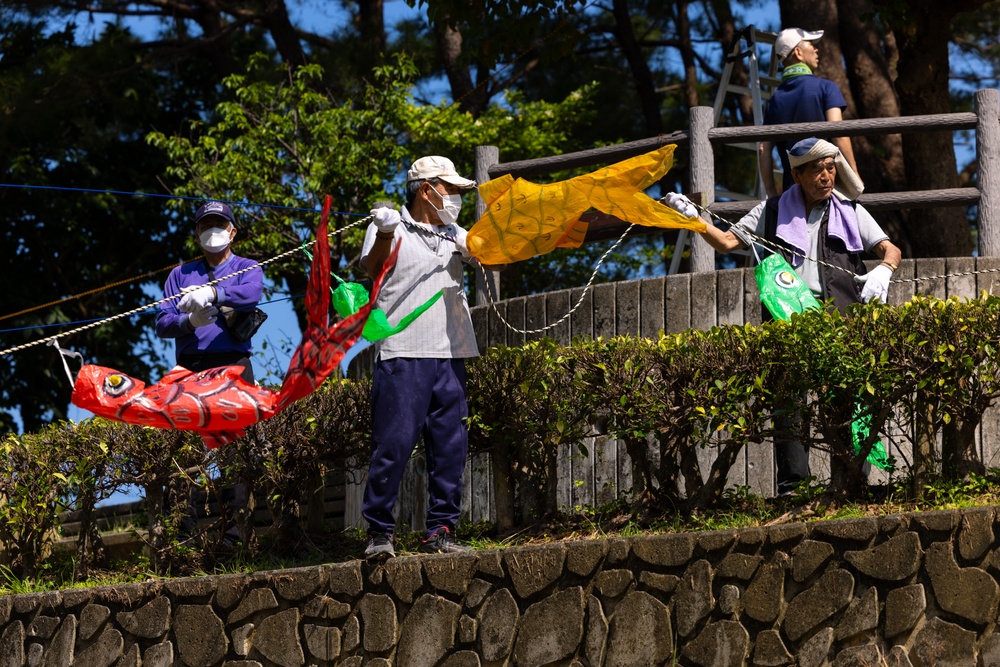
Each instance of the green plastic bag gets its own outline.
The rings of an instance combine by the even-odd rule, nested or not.
[[[856,403],[852,420],[852,438],[855,454],[859,453],[862,444],[869,434],[871,415],[863,413],[861,403]],[[882,442],[878,439],[873,445],[867,457],[867,461],[873,465],[883,470],[892,470],[893,466]]]
[[[755,277],[763,303],[775,320],[788,320],[793,313],[801,313],[808,309],[822,307],[810,290],[794,272],[785,259],[780,254],[774,253],[758,263],[755,269]]]
[[[401,319],[399,323],[394,327],[389,324],[386,313],[381,309],[375,308],[371,310],[363,328],[362,337],[371,342],[382,340],[404,329],[443,296],[443,290],[439,290],[436,294]],[[368,303],[370,297],[366,288],[360,283],[344,281],[334,274],[335,278],[340,281],[339,286],[332,291],[332,302],[335,309],[342,318],[346,318],[356,313],[363,306]]]
[[[801,313],[808,309],[820,308],[821,304],[780,254],[774,253],[758,263],[755,269],[755,277],[761,296],[762,301],[775,320],[789,320],[793,313]],[[859,453],[861,445],[869,434],[871,416],[863,413],[861,401],[855,403],[852,419],[852,440],[855,453]],[[880,469],[889,471],[892,467],[882,441],[875,441],[868,455],[867,461]]]
[[[434,304],[439,299],[443,296],[443,290],[439,290],[432,297],[402,318],[398,324],[394,327],[389,324],[385,311],[377,308],[371,310],[369,317],[364,326],[362,336],[367,340],[374,342],[379,341],[403,330],[414,320]]]
[[[369,301],[369,294],[366,288],[362,284],[354,282],[349,282],[341,280],[339,286],[332,291],[332,303],[336,311],[342,318],[346,318],[355,313]]]

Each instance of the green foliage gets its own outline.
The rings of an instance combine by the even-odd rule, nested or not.
[[[223,82],[233,99],[219,104],[210,120],[193,121],[185,134],[150,133],[148,140],[172,162],[166,173],[178,195],[209,197],[233,201],[266,202],[270,208],[245,207],[238,215],[237,253],[262,260],[288,250],[309,237],[316,223],[316,215],[303,215],[301,209],[318,209],[326,193],[333,197],[333,211],[343,213],[330,226],[346,227],[355,215],[366,215],[374,200],[405,199],[400,176],[413,158],[427,153],[452,156],[461,172],[472,173],[475,145],[486,144],[503,145],[507,161],[574,149],[573,130],[590,119],[592,87],[585,86],[558,103],[529,102],[514,92],[476,117],[455,105],[417,106],[407,93],[416,69],[405,55],[372,71],[372,77],[338,102],[325,83],[322,67],[310,64],[286,71],[276,70],[262,53],[250,60],[246,73],[229,77]],[[349,275],[365,234],[363,226],[332,237],[333,266],[346,262]],[[293,290],[305,288],[305,262],[270,263],[265,270],[276,282],[286,281]],[[470,227],[474,216],[470,206],[461,220]],[[189,239],[189,250],[195,252],[194,239]],[[295,303],[301,320],[303,304]]]
[[[308,240],[319,218],[293,209],[319,210],[325,195],[333,196],[333,212],[366,213],[374,199],[386,198],[382,182],[393,179],[405,154],[399,136],[399,112],[407,103],[407,89],[414,72],[412,64],[402,55],[395,63],[374,69],[372,79],[338,101],[324,85],[322,68],[315,64],[287,70],[275,69],[262,53],[251,58],[246,73],[228,77],[223,83],[233,99],[218,104],[213,121],[192,121],[189,134],[172,136],[159,132],[150,133],[148,141],[165,152],[172,164],[166,171],[178,195],[201,196],[233,201],[266,202],[270,208],[247,207],[237,215],[243,243],[237,245],[240,254],[261,259],[275,255]],[[286,265],[268,264],[268,275],[279,282],[286,279],[291,287],[303,287],[305,283],[305,261]],[[341,258],[359,249],[364,229],[358,229],[332,238],[333,266],[338,266]]]
[[[15,576],[22,578],[35,576],[44,554],[54,539],[57,514],[62,507],[61,499],[69,495],[71,483],[69,477],[68,463],[64,458],[65,452],[50,445],[46,436],[63,427],[55,424],[38,433],[21,436],[7,436],[0,445],[0,504],[0,542],[3,546],[2,556]]]
[[[401,128],[424,153],[453,156],[460,171],[472,172],[475,146],[492,145],[500,147],[503,162],[561,153],[579,146],[574,137],[575,130],[593,120],[596,114],[593,102],[596,86],[590,82],[571,92],[562,100],[554,102],[531,101],[522,93],[512,90],[505,93],[501,101],[491,105],[484,113],[477,115],[461,110],[458,105],[443,103],[436,106],[409,104],[400,112]]]
[[[815,503],[817,510],[864,496],[851,482],[867,452],[856,454],[848,432],[855,405],[860,404],[872,420],[872,433],[863,450],[880,438],[916,454],[894,473],[894,494],[950,506],[989,492],[997,474],[976,465],[975,432],[984,412],[1000,395],[994,334],[1000,327],[1000,296],[968,300],[917,297],[902,306],[858,305],[846,315],[818,310],[760,326],[722,326],[647,339],[627,337],[577,341],[565,348],[546,338],[514,347],[495,347],[468,365],[470,450],[490,455],[498,531],[504,532],[559,513],[556,492],[566,456],[587,455],[586,438],[607,435],[623,443],[633,464],[632,488],[618,490],[616,504],[628,500],[634,529],[646,524],[648,509],[667,520],[712,527],[724,522],[739,524],[762,502],[746,489],[729,487],[731,469],[745,445],[793,435],[830,453],[836,466],[830,485],[803,482],[794,501]],[[145,496],[151,564],[157,574],[201,571],[213,567],[212,539],[200,539],[201,550],[177,544],[176,535],[190,483],[205,486],[211,495],[241,479],[267,500],[278,537],[275,545],[291,556],[307,546],[316,491],[330,475],[342,477],[366,467],[370,440],[369,380],[328,380],[315,393],[249,430],[246,437],[206,456],[195,434],[123,425],[98,419],[75,426],[61,425],[20,437],[9,436],[0,447],[0,532],[11,577],[28,578],[45,566],[60,512],[72,508],[80,519],[101,498],[124,485],[140,486]],[[945,460],[920,455],[920,447],[941,436]],[[799,416],[791,432],[778,432],[775,423],[784,414]],[[83,545],[81,563],[90,548],[98,564],[99,535]],[[722,510],[724,516],[696,518],[706,512]],[[592,523],[605,510],[585,514]]]
[[[551,339],[546,338],[517,348],[495,347],[469,366],[467,385],[469,397],[470,450],[475,453],[489,453],[491,457],[498,525],[504,529],[556,511],[556,466],[559,448],[569,445],[579,445],[586,430],[588,406],[580,402],[574,375],[563,354]]]

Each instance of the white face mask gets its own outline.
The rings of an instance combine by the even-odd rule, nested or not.
[[[442,202],[443,208],[438,208],[432,204],[430,205],[434,208],[443,224],[455,224],[462,207],[462,200],[461,195],[443,195],[433,188],[436,194],[442,198]]]
[[[213,227],[203,231],[199,237],[200,245],[205,251],[215,253],[223,251],[229,246],[231,241],[229,229],[225,229]]]

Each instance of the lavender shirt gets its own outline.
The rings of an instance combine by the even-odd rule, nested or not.
[[[178,359],[185,353],[224,352],[242,352],[249,354],[252,349],[251,340],[240,342],[231,335],[220,317],[214,323],[191,330],[188,321],[189,315],[177,309],[178,299],[161,303],[156,320],[156,333],[160,338],[176,338],[176,354]],[[224,279],[215,287],[218,297],[216,306],[228,306],[235,309],[255,307],[261,298],[263,277],[260,266],[229,279]],[[183,288],[203,285],[210,281],[205,260],[199,260],[175,267],[169,275],[164,286],[164,297],[180,294]],[[213,269],[214,278],[219,279],[248,267],[256,265],[256,261],[231,254],[223,263]]]

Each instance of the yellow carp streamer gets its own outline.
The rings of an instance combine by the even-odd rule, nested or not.
[[[483,264],[492,265],[512,263],[548,253],[559,247],[574,248],[582,245],[588,224],[578,218],[591,207],[629,223],[662,228],[684,228],[700,232],[705,230],[705,223],[700,218],[688,218],[645,195],[643,191],[665,175],[674,164],[673,155],[676,145],[670,144],[655,150],[564,181],[540,185],[507,175],[479,186],[479,194],[488,205],[486,211],[468,233],[467,246],[470,253]]]

